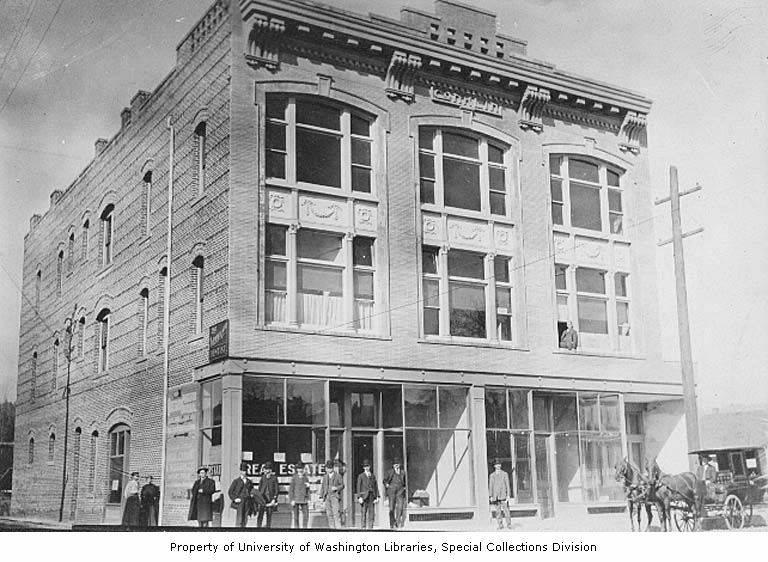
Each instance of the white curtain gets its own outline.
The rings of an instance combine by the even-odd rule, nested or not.
[[[299,293],[298,306],[299,324],[319,326],[341,327],[343,320],[343,300],[341,296],[334,296],[327,292],[322,294],[306,293]]]
[[[359,300],[355,300],[355,327],[360,330],[367,331],[372,331],[373,327],[374,301]]]
[[[285,292],[273,291],[266,291],[266,322],[274,322],[283,323],[287,322],[287,296]]]

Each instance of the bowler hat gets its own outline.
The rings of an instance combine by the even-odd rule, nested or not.
[[[301,461],[300,461],[295,464],[295,468],[300,469],[304,467],[304,463]]]
[[[243,463],[240,464],[239,470],[242,471],[247,471],[248,469],[248,464],[247,464],[243,462]]]
[[[132,477],[137,476],[139,476],[140,473],[138,471],[135,471],[131,472],[130,476]]]
[[[363,467],[371,467],[371,463],[370,462],[368,459],[365,459],[362,464]]]
[[[198,474],[202,471],[206,473],[209,471],[208,467],[206,466],[202,466],[198,468],[197,472]]]
[[[325,467],[331,469],[329,468],[333,468],[334,464],[333,460],[327,460],[325,463]]]
[[[401,459],[399,457],[395,457],[393,461],[392,462],[393,465],[401,465],[402,463]]]
[[[265,470],[272,470],[272,464],[270,461],[266,461],[268,462],[264,463],[263,468]]]
[[[344,466],[344,462],[339,459],[335,459],[333,463],[333,466],[337,466],[340,467]]]
[[[493,463],[494,467],[496,465],[501,465],[503,464],[500,458],[494,458]]]

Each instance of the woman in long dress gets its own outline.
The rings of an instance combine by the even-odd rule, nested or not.
[[[132,472],[130,479],[126,485],[124,492],[125,503],[122,520],[122,526],[139,526],[140,511],[139,488],[139,472]]]

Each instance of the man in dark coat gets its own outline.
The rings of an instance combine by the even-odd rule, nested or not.
[[[407,493],[407,489],[406,476],[404,470],[402,470],[399,459],[395,459],[390,470],[383,481],[389,503],[389,511],[390,525],[391,529],[402,528],[404,520],[404,511]]]
[[[200,527],[208,527],[212,518],[212,496],[215,492],[216,485],[214,480],[208,477],[208,467],[200,467],[197,472],[199,477],[194,483],[192,487],[188,520],[197,520]]]
[[[148,527],[153,527],[158,525],[158,516],[160,493],[159,487],[154,484],[152,476],[147,476],[145,485],[141,488],[140,497],[141,511],[140,522],[141,526]]]
[[[371,462],[366,459],[363,463],[363,472],[358,475],[355,492],[357,500],[361,507],[361,529],[373,529],[374,519],[374,507],[379,498],[379,490],[377,481],[375,476],[371,470]]]
[[[340,473],[341,463],[339,460],[334,461],[328,460],[326,463],[326,473],[323,478],[320,493],[320,498],[325,504],[328,525],[330,529],[337,529],[342,527],[341,522],[341,509],[344,485],[343,479]]]
[[[266,528],[271,528],[272,513],[277,506],[278,490],[278,485],[277,478],[273,471],[271,461],[264,464],[261,479],[259,485],[259,491],[265,501],[257,507],[257,527],[261,529],[265,513],[266,513]]]
[[[241,464],[238,477],[233,480],[229,488],[228,493],[229,497],[232,502],[231,507],[236,510],[236,527],[246,528],[250,507],[250,495],[253,484],[246,474],[247,469],[247,465]]]
[[[574,328],[572,322],[568,321],[566,327],[561,336],[560,340],[559,347],[573,351],[577,350],[579,343],[578,338],[578,334]]]

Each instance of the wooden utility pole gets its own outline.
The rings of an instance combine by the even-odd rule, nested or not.
[[[686,421],[688,452],[700,450],[700,442],[695,379],[693,364],[688,311],[687,293],[683,247],[683,239],[703,231],[701,227],[686,233],[682,232],[680,209],[680,197],[699,191],[703,188],[698,184],[694,187],[681,193],[678,186],[678,172],[676,166],[670,166],[670,196],[655,201],[656,206],[670,201],[672,230],[672,238],[658,243],[659,247],[671,242],[673,246],[673,253],[676,289],[678,328],[684,402]],[[695,465],[695,460],[689,459],[691,466]]]
[[[77,311],[76,303],[71,317],[66,319],[64,339],[65,346],[64,351],[67,364],[66,382],[64,391],[65,405],[64,447],[63,448],[62,481],[59,514],[59,522],[63,522],[63,516],[67,479],[68,441],[70,401],[70,383],[72,356],[74,328],[75,324],[75,318]]]

